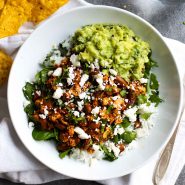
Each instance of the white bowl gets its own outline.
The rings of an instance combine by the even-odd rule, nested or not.
[[[101,180],[125,175],[130,173],[140,167],[162,148],[172,134],[179,118],[182,105],[182,87],[175,61],[169,49],[165,43],[163,38],[157,30],[144,20],[133,14],[117,8],[102,6],[88,6],[71,10],[58,17],[53,18],[40,26],[34,32],[27,40],[18,52],[10,73],[8,88],[8,102],[11,118],[15,129],[19,137],[28,150],[41,162],[50,168],[62,174],[76,178],[90,180]],[[156,120],[156,126],[153,128],[149,137],[140,141],[139,147],[113,162],[101,161],[90,167],[86,164],[67,158],[62,160],[58,157],[58,153],[53,143],[51,142],[38,142],[34,140],[31,135],[31,130],[28,126],[27,118],[23,108],[24,97],[22,92],[22,88],[25,84],[25,81],[34,79],[34,75],[39,69],[39,64],[50,50],[53,44],[57,44],[65,39],[77,29],[85,25],[94,23],[117,23],[126,25],[132,29],[136,34],[149,43],[153,51],[152,58],[159,63],[159,67],[155,71],[160,82],[160,94],[165,101],[159,107],[159,114]]]

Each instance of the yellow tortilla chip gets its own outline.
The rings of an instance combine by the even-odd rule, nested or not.
[[[2,51],[0,49],[0,86],[4,83],[5,83],[8,78],[9,73],[12,63],[12,58],[10,57]]]
[[[52,14],[59,8],[68,2],[68,0],[0,0],[0,38],[1,38],[12,35],[18,32],[18,30],[25,22],[30,21],[35,22],[33,23],[38,23],[45,19]]]
[[[32,16],[31,15],[31,11],[33,6],[32,4],[27,2],[27,0],[7,0],[7,1],[1,14],[0,19],[0,38],[12,35],[18,32],[19,27],[24,23],[27,21],[28,17]]]
[[[34,4],[34,8],[32,10],[32,14],[30,20],[31,21],[37,23],[38,23],[45,19],[55,12],[55,11],[68,2],[68,0],[31,0],[32,4]]]

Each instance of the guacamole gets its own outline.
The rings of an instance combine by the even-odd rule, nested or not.
[[[119,75],[128,81],[131,79],[136,79],[138,80],[142,78],[145,65],[149,60],[149,54],[151,51],[148,43],[144,41],[137,36],[135,34],[132,30],[123,25],[116,25],[96,24],[85,26],[75,32],[73,39],[73,44],[72,51],[79,55],[79,59],[83,62],[93,62],[98,59],[100,66],[106,69],[112,68],[117,71]]]

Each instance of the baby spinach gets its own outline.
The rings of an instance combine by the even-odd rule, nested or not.
[[[30,101],[32,101],[34,90],[35,92],[35,88],[34,84],[27,82],[25,86],[23,88],[23,93],[26,99]]]
[[[34,139],[39,141],[44,140],[48,140],[54,138],[56,138],[56,132],[54,131],[48,131],[40,130],[36,128],[34,128],[34,130],[32,132],[32,136]]]

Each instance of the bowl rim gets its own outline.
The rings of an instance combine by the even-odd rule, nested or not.
[[[85,9],[101,9],[114,10],[121,13],[126,14],[136,19],[149,27],[161,40],[165,46],[168,50],[172,58],[177,71],[178,80],[180,87],[180,92],[178,110],[176,118],[173,126],[165,141],[163,141],[160,147],[147,159],[142,163],[134,167],[129,169],[126,173],[122,174],[113,175],[109,175],[109,177],[102,177],[94,178],[96,177],[91,178],[87,177],[82,178],[74,175],[72,176],[70,174],[63,172],[61,172],[53,167],[49,166],[50,165],[45,164],[45,162],[32,152],[32,151],[23,139],[21,139],[21,135],[16,125],[16,120],[14,119],[13,112],[14,107],[11,106],[11,95],[12,93],[10,91],[12,78],[13,80],[12,72],[16,63],[16,61],[24,46],[26,42],[27,42],[31,39],[30,35],[29,37],[24,43],[19,50],[14,60],[14,62],[10,71],[8,82],[7,93],[8,103],[8,107],[13,127],[16,132],[18,137],[25,147],[36,159],[49,168],[61,174],[68,176],[78,179],[89,180],[105,180],[118,177],[127,175],[135,171],[140,168],[153,159],[153,157],[161,151],[167,143],[171,137],[181,117],[183,105],[183,84],[180,75],[176,60],[173,54],[173,53],[164,40],[164,39],[160,32],[155,28],[148,22],[142,18],[135,14],[123,9],[115,7],[102,5],[92,5],[94,6],[88,5],[90,6],[85,6],[73,8],[64,12],[57,16],[51,18],[47,20],[34,30],[31,36],[35,34],[38,31],[46,24],[47,24],[54,19],[56,19],[63,16],[63,15],[71,13]]]

